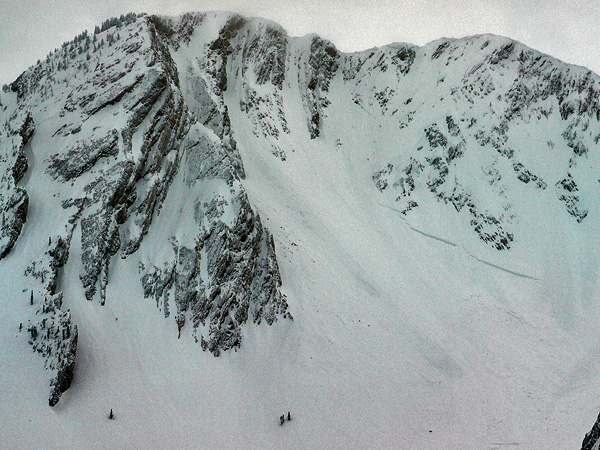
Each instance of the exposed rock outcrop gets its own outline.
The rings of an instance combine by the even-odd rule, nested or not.
[[[35,130],[28,108],[42,116],[46,103],[63,104],[49,147],[56,149],[44,159],[45,172],[63,198],[60,202],[68,218],[62,235],[49,237],[48,250],[28,266],[26,273],[39,283],[39,290],[31,293],[33,305],[39,305],[27,329],[33,349],[44,357],[46,369],[53,373],[49,403],[54,407],[73,379],[78,333],[69,313],[62,310],[62,295],[58,283],[60,269],[67,263],[75,228],[81,229],[81,279],[87,299],[104,305],[112,260],[118,254],[125,259],[139,250],[155,219],[159,216],[175,178],[182,175],[197,233],[192,245],[166,234],[163,243],[174,248],[171,260],[142,267],[140,275],[146,295],[154,297],[168,317],[170,301],[180,332],[189,316],[197,340],[212,354],[241,346],[243,325],[247,322],[272,324],[279,318],[291,318],[281,287],[273,240],[250,205],[240,180],[245,174],[232,132],[223,94],[229,84],[227,68],[232,55],[240,50],[234,39],[247,20],[233,14],[220,29],[215,40],[206,42],[201,66],[187,75],[193,78],[192,91],[180,89],[180,70],[174,58],[178,49],[190,42],[193,29],[202,22],[202,15],[186,15],[178,22],[154,16],[120,21],[93,35],[82,35],[20,77],[11,87],[17,94],[19,108],[2,129],[2,144],[10,158],[2,162],[4,199],[0,258],[12,248],[27,217],[28,195],[18,184],[28,166],[24,148]],[[257,68],[261,83],[272,82],[282,88],[285,43],[267,68]],[[280,42],[284,35],[274,29],[268,42]],[[190,94],[204,96],[200,101],[185,102]],[[265,57],[258,48],[252,58],[259,60]],[[66,83],[71,88],[66,92],[58,88]],[[208,186],[219,187],[216,191],[202,191]]]
[[[372,115],[388,116],[398,121],[400,135],[411,148],[383,161],[373,177],[376,188],[396,203],[408,218],[431,192],[442,204],[451,204],[458,213],[471,216],[465,221],[485,244],[499,250],[509,250],[515,238],[513,222],[518,219],[513,206],[520,201],[507,188],[515,177],[528,190],[545,190],[552,182],[557,187],[554,201],[559,200],[566,212],[578,222],[583,222],[588,215],[584,196],[577,192],[573,168],[589,157],[589,149],[596,144],[597,133],[590,128],[597,120],[600,82],[584,70],[573,70],[562,63],[509,40],[490,36],[477,36],[458,40],[441,40],[417,51],[423,57],[430,53],[430,58],[413,63],[406,77],[420,70],[425,78],[421,81],[428,88],[405,99],[410,93],[391,89],[364,89],[365,85],[377,85],[384,69],[357,64],[358,56],[352,56],[354,71],[345,77],[349,83],[356,83],[354,102]],[[558,146],[570,152],[568,164],[562,164],[562,178],[547,179],[539,174],[539,167],[530,166],[531,156],[525,156],[527,144],[556,155]],[[430,105],[434,98],[437,121],[426,126],[423,133],[414,124],[429,120],[431,113],[424,105]],[[521,133],[530,126],[540,130],[526,145]],[[559,134],[563,142],[543,141],[543,136]],[[473,174],[473,161],[479,161],[480,173]],[[468,179],[474,177],[482,181],[474,185]],[[553,123],[563,123],[557,132]],[[374,56],[377,52],[371,51],[365,56]],[[515,74],[507,78],[504,73]]]
[[[27,219],[29,197],[25,189],[18,185],[28,168],[28,163],[25,151],[25,147],[35,132],[35,126],[31,114],[22,108],[15,111],[6,123],[0,127],[0,149],[2,156],[0,160],[0,171],[1,175],[0,182],[0,204],[1,222],[0,231],[0,259],[6,256],[14,246],[20,234]]]
[[[598,441],[600,438],[600,414],[598,418],[592,428],[586,435],[582,443],[581,450],[593,450],[598,447]]]
[[[74,373],[78,338],[78,328],[72,321],[70,311],[61,311],[62,301],[62,292],[54,295],[46,294],[39,305],[34,320],[30,321],[26,331],[29,335],[29,343],[34,351],[44,356],[44,368],[54,374],[50,382],[49,406],[54,407],[59,401],[61,396],[71,385]]]

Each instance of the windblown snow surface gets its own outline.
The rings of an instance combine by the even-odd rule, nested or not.
[[[82,283],[81,226],[75,227],[68,262],[58,279],[64,302],[80,332],[73,384],[53,409],[48,406],[48,375],[18,326],[33,318],[30,296],[36,281],[23,275],[28,265],[46,250],[49,235],[60,233],[67,217],[59,203],[82,185],[57,182],[47,174],[47,158],[61,150],[52,147],[62,104],[45,103],[46,111],[33,111],[36,133],[24,149],[30,166],[20,183],[29,193],[29,217],[10,255],[0,261],[2,320],[0,328],[0,447],[5,449],[116,448],[212,449],[216,448],[489,449],[577,449],[600,410],[600,303],[598,275],[600,192],[598,178],[599,148],[590,138],[585,153],[573,166],[558,102],[548,116],[531,113],[511,122],[509,143],[515,153],[509,159],[467,126],[490,130],[498,113],[492,96],[470,102],[459,96],[465,74],[487,55],[513,41],[493,36],[437,41],[421,48],[399,44],[352,55],[342,54],[327,87],[311,90],[329,102],[319,110],[317,137],[311,127],[311,107],[302,70],[315,37],[286,38],[285,76],[280,88],[255,81],[252,63],[242,62],[242,51],[229,55],[224,99],[245,172],[242,185],[265,227],[273,234],[284,294],[294,319],[244,326],[242,346],[215,357],[195,342],[190,324],[179,329],[144,293],[139,274],[140,263],[173,255],[165,237],[175,236],[180,243],[193,242],[194,214],[185,208],[187,170],[179,170],[138,251],[125,258],[112,257],[106,290],[106,305],[86,300]],[[435,165],[423,167],[410,196],[419,205],[410,207],[394,182],[413,156],[415,165],[442,148],[432,124],[446,136],[448,146],[463,139],[462,156],[453,161],[446,181],[467,192],[477,208],[498,219],[511,236],[508,248],[498,249],[477,234],[474,215],[440,200],[430,188],[441,171]],[[189,110],[201,108],[193,82],[203,46],[214,40],[230,16],[210,13],[184,44],[170,50],[178,71],[181,92]],[[358,76],[381,56],[397,54],[402,48],[414,51],[409,73]],[[560,199],[560,181],[573,172],[587,216],[579,222]],[[498,92],[517,79],[517,56],[489,74]],[[249,40],[275,24],[253,18],[242,26],[236,38]],[[116,104],[103,111],[98,123],[114,129],[121,118]],[[517,178],[521,166],[545,181],[545,189]],[[589,73],[544,56],[548,63],[581,77]],[[5,110],[16,107],[15,95],[7,92],[1,97]],[[597,116],[585,128],[592,137],[600,133]],[[448,115],[466,137],[453,136]],[[355,78],[348,76],[354,60],[362,62]],[[281,426],[278,418],[290,410],[292,419]],[[518,43],[514,53],[531,51]]]

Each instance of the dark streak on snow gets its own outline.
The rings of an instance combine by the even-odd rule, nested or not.
[[[417,229],[412,226],[406,219],[401,216],[401,218],[411,230],[424,236],[451,246],[453,247],[457,247],[459,246],[455,243],[443,238],[432,235]],[[389,206],[378,203],[381,206],[402,214],[402,211]]]
[[[500,266],[487,261],[481,259],[475,256],[469,252],[465,250],[467,254],[479,262],[497,269],[516,276],[528,279],[539,281],[539,279],[532,276],[517,272]],[[455,243],[440,237],[435,236],[414,228],[406,219],[402,218],[409,228],[415,232],[432,239],[454,247],[458,247],[458,244]],[[398,210],[389,206],[378,203],[379,205],[397,212],[400,213],[402,212]],[[510,444],[496,444],[499,445],[520,445],[512,443]]]
[[[524,278],[539,281],[539,279],[529,275],[524,274],[504,268],[495,264],[488,262],[478,258],[475,256],[467,252],[469,255],[479,262],[500,270],[513,275]]]

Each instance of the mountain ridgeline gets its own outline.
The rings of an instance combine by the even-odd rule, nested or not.
[[[595,235],[600,211],[600,78],[589,70],[566,64],[509,39],[490,35],[436,41],[421,47],[399,43],[347,55],[316,35],[293,39],[277,23],[222,13],[193,13],[174,18],[128,15],[77,37],[22,74],[0,97],[1,202],[0,258],[25,258],[24,302],[32,312],[23,332],[51,375],[50,405],[54,407],[71,383],[76,362],[78,326],[63,302],[65,285],[79,283],[86,299],[68,299],[72,309],[81,300],[104,304],[127,299],[110,297],[111,271],[121,264],[136,264],[139,286],[150,307],[157,306],[168,320],[175,320],[179,334],[189,335],[213,355],[241,347],[246,326],[292,320],[294,304],[284,293],[274,239],[248,194],[233,115],[241,118],[255,145],[267,149],[282,168],[298,146],[321,140],[341,152],[357,152],[367,176],[365,184],[375,201],[397,211],[411,225],[472,253],[528,258],[528,239],[556,225],[559,231],[582,230]],[[583,448],[594,448],[598,435],[595,425]],[[79,279],[67,278],[65,267],[78,266]],[[545,222],[544,216],[560,217],[558,225]]]

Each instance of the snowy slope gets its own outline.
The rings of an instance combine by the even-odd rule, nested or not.
[[[7,195],[24,190],[28,196],[27,221],[0,263],[4,325],[1,329],[2,448],[337,448],[470,449],[515,447],[561,449],[578,447],[599,411],[598,309],[600,78],[585,69],[568,65],[507,39],[489,35],[433,42],[421,48],[401,43],[348,55],[316,36],[290,38],[278,24],[224,13],[205,13],[172,18],[130,17],[92,36],[78,38],[20,77],[0,99],[3,182],[3,230],[17,230],[20,211]],[[73,381],[54,408],[47,407],[48,381],[70,370],[75,357]],[[48,322],[57,330],[56,338],[43,338]],[[291,410],[292,421],[279,426],[279,416]],[[36,127],[28,132],[27,113]],[[106,419],[112,407],[117,420]],[[31,325],[41,336],[33,340]]]

